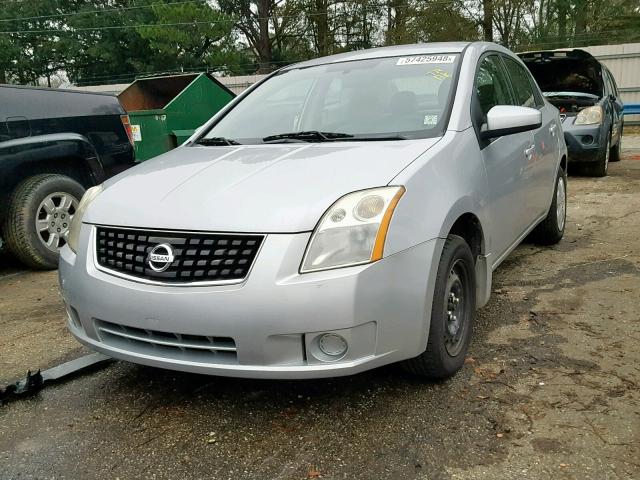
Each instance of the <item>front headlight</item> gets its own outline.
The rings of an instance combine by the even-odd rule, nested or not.
[[[103,190],[102,184],[88,189],[83,196],[73,216],[69,230],[67,239],[67,243],[72,250],[77,253],[79,238],[83,216],[88,206]]]
[[[591,106],[593,107],[588,107],[580,111],[577,116],[575,121],[575,125],[584,125],[601,124],[603,116],[603,111],[601,106]]]
[[[300,271],[303,273],[368,263],[381,259],[387,232],[393,212],[400,198],[405,191],[404,187],[395,186],[393,187],[383,187],[354,192],[344,196],[334,203],[323,215],[313,233],[303,259]]]

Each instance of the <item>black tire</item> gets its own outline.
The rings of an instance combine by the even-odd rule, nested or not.
[[[585,163],[582,169],[585,174],[592,177],[603,177],[607,175],[608,171],[608,165],[610,160],[611,146],[611,135],[609,134],[605,148],[601,151],[599,157],[595,162]]]
[[[530,238],[536,243],[543,245],[553,245],[558,243],[563,237],[566,224],[566,194],[567,178],[566,173],[561,167],[558,172],[554,190],[553,199],[550,208],[546,217],[533,231]],[[559,209],[558,202],[562,201],[559,197],[559,190],[562,184],[564,194],[560,193],[564,200],[564,206]],[[562,210],[562,222],[559,222],[559,211]]]
[[[471,336],[476,303],[475,299],[476,287],[474,261],[470,247],[463,238],[453,235],[449,235],[445,242],[438,268],[431,313],[431,322],[426,350],[420,355],[412,359],[407,360],[402,364],[405,369],[413,374],[433,379],[441,379],[453,376],[463,365]],[[461,321],[458,327],[457,334],[453,337],[448,327],[451,325],[451,318],[448,314],[451,310],[450,290],[451,276],[454,269],[461,280],[461,287],[462,301],[454,305],[462,304],[463,308],[460,312]],[[447,339],[452,340],[457,339],[451,347],[456,346],[453,352],[448,348]]]
[[[612,162],[617,162],[621,160],[622,152],[622,131],[619,136],[617,144],[615,146],[611,148],[610,152],[609,161]]]
[[[85,190],[78,182],[64,175],[52,174],[43,174],[29,177],[17,186],[10,197],[7,213],[2,229],[8,249],[15,257],[27,266],[38,269],[56,269],[58,264],[58,251],[52,251],[46,247],[36,227],[36,221],[41,203],[50,195],[60,192],[67,194],[74,198],[77,205]]]

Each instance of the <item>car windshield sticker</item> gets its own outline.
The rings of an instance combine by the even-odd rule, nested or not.
[[[423,124],[429,126],[434,126],[437,124],[438,120],[438,115],[425,115],[424,119]]]
[[[430,75],[434,78],[438,80],[444,80],[450,77],[449,73],[439,68],[436,68],[427,73]]]
[[[455,60],[455,55],[424,55],[420,56],[402,57],[398,59],[396,65],[409,65],[432,64],[444,64],[453,63]]]

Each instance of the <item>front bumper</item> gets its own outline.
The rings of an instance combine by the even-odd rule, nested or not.
[[[566,117],[562,125],[564,136],[568,151],[569,161],[573,163],[592,162],[598,161],[603,156],[603,150],[606,146],[606,130],[602,124],[596,125],[574,125],[575,117]]]
[[[68,325],[71,332],[78,340],[93,349],[120,359],[153,366],[206,374],[255,378],[311,378],[347,375],[415,356],[425,350],[433,286],[442,242],[436,239],[418,245],[372,264],[300,275],[298,268],[310,234],[268,234],[249,276],[242,284],[218,286],[166,286],[141,283],[117,277],[98,270],[93,258],[94,226],[83,224],[78,255],[65,247],[61,253],[59,276],[62,291],[69,315]],[[318,337],[326,333],[336,333],[348,342],[348,351],[336,361],[318,350]],[[202,347],[203,341],[220,338],[234,347],[222,353]]]

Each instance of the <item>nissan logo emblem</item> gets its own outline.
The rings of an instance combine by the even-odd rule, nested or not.
[[[156,272],[163,272],[169,268],[175,259],[173,248],[168,244],[158,244],[149,252],[148,261],[149,267]]]

